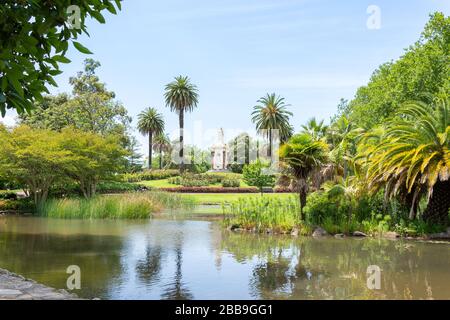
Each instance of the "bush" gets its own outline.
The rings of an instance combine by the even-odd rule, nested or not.
[[[256,188],[241,188],[243,187],[236,188],[228,187],[230,188],[216,187],[178,187],[174,188],[160,188],[160,190],[168,192],[181,193],[256,193],[260,191]]]
[[[142,172],[126,174],[122,175],[122,181],[131,183],[136,182],[154,180],[160,180],[165,179],[179,175],[179,171],[176,169],[164,169],[160,170],[147,170]]]
[[[181,176],[172,178],[169,179],[169,183],[186,187],[203,187],[221,183],[225,180],[234,180],[232,187],[239,187],[240,185],[239,179],[239,175],[233,174],[216,174],[208,173],[200,174],[186,173]]]
[[[0,200],[0,211],[34,211],[34,205],[32,200],[27,198],[23,198],[25,199],[6,199]]]
[[[227,188],[232,187],[236,188],[240,187],[240,180],[236,179],[224,179],[222,182],[222,187]]]
[[[268,165],[264,164],[259,161],[257,161],[243,167],[243,174],[244,180],[248,185],[258,187],[258,188],[262,194],[264,187],[273,187],[275,183],[275,176],[271,174],[266,174],[265,171],[268,167]]]
[[[228,169],[232,171],[233,173],[242,174],[243,172],[243,170],[244,164],[241,164],[234,162],[228,165]]]
[[[97,193],[101,194],[112,193],[121,193],[146,190],[149,189],[145,186],[133,183],[120,182],[114,181],[110,181],[108,182],[102,182],[98,184],[97,189]]]
[[[7,191],[1,191],[0,194],[0,199],[7,200],[17,200],[17,194],[15,192]]]

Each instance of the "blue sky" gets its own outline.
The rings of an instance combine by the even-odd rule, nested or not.
[[[291,121],[296,130],[312,116],[328,120],[335,111],[340,98],[351,99],[359,86],[366,84],[373,70],[382,63],[399,57],[407,47],[416,41],[431,12],[438,10],[448,15],[450,11],[450,0],[398,0],[394,1],[364,0],[327,1],[321,0],[166,0],[162,1],[124,0],[122,11],[116,16],[108,15],[105,25],[90,20],[88,29],[91,37],[82,37],[81,42],[94,52],[93,58],[102,62],[98,74],[134,117],[145,107],[153,106],[165,115],[168,132],[174,132],[178,126],[177,116],[164,106],[163,87],[177,75],[188,75],[199,88],[200,100],[199,107],[185,118],[187,130],[192,129],[195,121],[201,121],[204,129],[222,127],[226,129],[245,129],[252,128],[250,113],[257,99],[270,91],[284,96],[295,116]],[[82,68],[83,55],[72,49],[69,54],[72,63],[62,67],[64,73],[57,77],[58,87],[52,93],[69,91],[68,78]],[[366,11],[369,5],[377,5],[381,11],[381,29],[371,30],[365,25],[369,15]],[[146,153],[145,139],[137,134]],[[8,117],[15,116],[9,111]]]

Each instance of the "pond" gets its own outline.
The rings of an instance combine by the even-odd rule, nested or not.
[[[108,299],[392,299],[450,299],[450,244],[413,241],[345,238],[344,239],[299,237],[234,233],[223,229],[218,221],[187,219],[156,219],[149,221],[98,221],[60,220],[26,217],[2,217],[0,221],[0,267],[56,288],[66,288],[67,275],[66,270],[69,265],[78,265],[81,270],[81,290],[74,290],[80,297]],[[380,268],[380,289],[369,289],[367,285],[367,267],[374,264]]]

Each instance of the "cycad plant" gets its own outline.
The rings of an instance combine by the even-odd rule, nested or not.
[[[288,142],[281,146],[279,153],[281,161],[288,165],[291,170],[292,174],[297,180],[297,186],[299,191],[300,211],[300,219],[302,219],[304,206],[306,205],[306,199],[309,188],[309,183],[308,179],[313,172],[318,168],[322,167],[328,161],[328,146],[323,140],[315,140],[308,134],[300,134],[294,135]]]
[[[433,104],[427,104],[420,102],[411,102],[404,105],[396,117],[387,122],[385,133],[380,142],[373,150],[368,160],[368,180],[371,187],[376,188],[385,186],[387,195],[393,196],[402,191],[413,195],[412,206],[416,206],[422,193],[426,192],[428,196],[428,203],[423,215],[423,219],[428,222],[443,224],[448,223],[448,216],[450,204],[450,117],[448,101],[443,101]]]
[[[153,136],[160,134],[164,131],[164,120],[162,115],[154,108],[147,108],[138,115],[138,124],[137,126],[140,133],[149,137],[148,168],[151,169],[152,163]]]

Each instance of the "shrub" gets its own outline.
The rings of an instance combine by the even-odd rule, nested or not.
[[[7,200],[16,200],[17,198],[17,194],[15,192],[7,191],[3,191],[1,192],[0,193],[0,199]]]
[[[208,173],[200,174],[186,173],[181,176],[172,178],[169,179],[169,183],[186,187],[202,187],[221,183],[225,180],[236,180],[239,182],[238,175],[234,174],[216,174]],[[240,183],[233,182],[233,187],[239,187]]]
[[[240,187],[240,180],[236,179],[224,179],[222,182],[222,187],[226,188],[233,187],[235,188]]]
[[[256,188],[245,188],[241,187],[237,188],[228,187],[230,188],[216,187],[178,187],[174,188],[160,188],[160,190],[168,192],[181,193],[256,193],[260,191]]]
[[[136,182],[154,180],[158,180],[165,179],[179,175],[179,171],[176,169],[163,169],[159,170],[147,170],[142,172],[126,174],[122,175],[122,181],[131,183]]]
[[[103,182],[99,183],[97,187],[97,191],[99,194],[114,193],[120,193],[146,190],[147,188],[148,187],[142,185],[131,183],[122,182],[114,181],[109,181],[107,182]]]
[[[6,199],[0,200],[0,211],[34,211],[34,205],[32,200],[27,198],[22,198],[24,199]]]
[[[273,187],[275,183],[275,176],[271,174],[266,174],[264,171],[269,167],[259,161],[257,161],[245,166],[244,165],[243,174],[244,180],[248,185],[258,187],[261,193],[263,193],[263,187]]]
[[[233,173],[242,174],[243,172],[243,170],[244,164],[240,164],[236,162],[234,162],[228,165],[228,169],[232,171]]]

